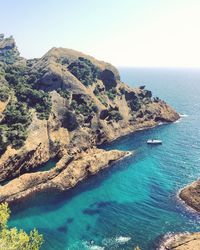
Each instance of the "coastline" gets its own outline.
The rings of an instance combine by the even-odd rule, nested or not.
[[[188,211],[190,213],[194,214],[195,215],[199,215],[200,213],[196,210],[190,206],[182,199],[181,198],[179,195],[179,194],[182,189],[181,189],[177,192],[176,196],[177,200],[179,203],[180,204],[184,207],[184,209]]]
[[[181,200],[185,203],[185,205],[189,207],[198,213],[200,213],[200,197],[199,193],[200,187],[200,180],[197,180],[187,185],[181,189],[179,191],[177,195],[178,195]]]
[[[200,245],[200,232],[188,233],[190,232],[186,232],[184,233],[180,233],[168,234],[164,236],[160,245],[157,249],[158,250],[195,250],[199,249]]]
[[[161,241],[157,250],[187,250],[193,250],[200,249],[200,232],[189,232],[185,231],[187,232],[173,233],[169,233],[164,236]],[[180,194],[186,190],[188,190],[199,181],[194,181],[179,190],[176,195],[178,202],[180,202],[188,212],[192,213],[198,216],[199,216],[200,212],[200,210],[196,209],[194,205],[193,206],[191,202],[188,202],[186,196],[184,199]],[[190,194],[187,198],[191,198]]]
[[[44,172],[26,173],[12,180],[5,185],[0,187],[0,202],[6,202],[10,203],[19,200],[23,199],[28,196],[34,193],[49,189],[57,189],[61,191],[67,190],[72,188],[80,182],[86,179],[88,175],[94,175],[98,173],[102,169],[106,168],[110,166],[110,162],[114,161],[118,161],[133,154],[134,153],[129,151],[123,152],[125,151],[119,151],[120,156],[113,160],[112,152],[118,151],[114,150],[107,151],[103,150],[106,153],[110,154],[111,159],[109,160],[102,166],[97,167],[95,171],[91,173],[76,177],[77,177],[77,181],[70,183],[67,187],[59,186],[58,183],[52,181],[51,179],[56,179],[53,173],[57,171],[62,173],[69,169],[68,164],[68,160],[71,164],[82,156],[80,155],[85,153],[83,152],[77,152],[74,156],[70,156],[67,152],[63,152],[63,155],[57,163],[53,169]],[[92,150],[102,150],[96,147],[101,146],[106,143],[110,143],[117,140],[134,133],[145,130],[154,128],[158,126],[167,125],[175,122],[180,119],[179,114],[173,121],[165,122],[157,122],[147,121],[137,125],[131,128],[127,131],[121,130],[120,135],[116,137],[111,140],[104,142],[102,144],[94,146],[93,148],[88,148],[85,152]],[[38,178],[38,175],[45,176],[43,180],[37,182],[32,186],[32,178]],[[18,189],[19,184],[25,180],[27,188],[21,187],[22,190]],[[13,194],[9,194],[10,190],[9,190],[11,186],[16,186],[16,190],[12,190]],[[87,159],[88,155],[85,156]],[[27,183],[30,181],[30,184]],[[47,181],[47,183],[44,182]]]
[[[97,174],[100,171],[108,167],[113,163],[121,160],[134,154],[134,152],[130,151],[123,151],[113,150],[107,151],[100,149],[93,148],[88,150],[80,155],[75,160],[68,157],[64,162],[62,158],[55,167],[51,170],[43,172],[29,173],[23,175],[18,178],[14,179],[4,186],[0,187],[0,202],[6,202],[11,203],[20,200],[37,192],[41,192],[47,190],[52,190],[65,191],[72,188],[82,181],[88,178],[88,176]]]

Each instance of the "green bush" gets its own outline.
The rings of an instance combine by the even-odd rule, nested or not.
[[[9,143],[8,140],[8,127],[5,125],[0,125],[0,154],[2,154],[6,149]]]
[[[107,102],[104,97],[100,96],[97,96],[98,100],[106,107],[108,106]]]
[[[35,229],[28,234],[23,230],[22,229],[18,230],[17,228],[13,228],[9,229],[7,224],[10,217],[10,210],[7,203],[4,203],[0,204],[0,249],[9,250],[39,250],[41,246],[43,243],[43,236],[39,234],[37,230]]]
[[[68,99],[70,98],[70,91],[66,90],[63,90],[59,88],[58,90],[57,88],[57,91],[63,98]]]
[[[108,91],[106,91],[106,93],[108,97],[110,100],[114,100],[117,94],[117,92],[116,88],[112,88]]]
[[[27,129],[31,122],[31,115],[25,103],[17,102],[12,102],[7,105],[6,109],[3,114],[4,116],[3,120],[1,121],[0,128],[0,144],[1,142],[0,151],[1,155],[6,149],[9,144],[10,144],[15,148],[17,149],[24,145],[24,141],[26,140],[27,136]]]
[[[4,102],[8,100],[10,91],[8,87],[4,85],[0,85],[0,101]]]
[[[97,79],[99,76],[99,70],[96,66],[92,64],[90,60],[80,57],[76,61],[72,63],[68,66],[68,70],[79,80],[86,86],[88,86],[97,81]]]
[[[37,90],[36,87],[37,77],[36,73],[29,74],[29,70],[27,67],[19,65],[15,66],[16,65],[11,65],[6,68],[6,73],[5,77],[9,84],[14,90],[17,98],[20,102],[23,102],[27,104],[29,108],[33,108],[35,109],[37,113],[37,117],[40,119],[48,119],[49,115],[51,111],[51,100],[49,94],[41,90]]]
[[[29,125],[31,121],[31,117],[30,113],[26,104],[21,102],[12,102],[7,105],[6,109],[3,114],[4,114],[4,116],[3,123],[9,126],[13,125],[14,124],[20,123],[24,125],[24,126],[28,126]]]
[[[110,115],[111,119],[115,120],[117,122],[123,119],[122,115],[118,112],[120,111],[116,111],[114,110],[110,112]]]
[[[18,84],[15,89],[16,95],[19,101],[24,102],[26,102],[29,107],[31,108],[35,108],[36,112],[37,110],[37,115],[39,119],[48,119],[49,115],[51,111],[51,99],[48,93],[45,92],[41,90],[38,90],[30,88],[28,85]]]
[[[71,108],[78,114],[83,114],[81,115],[87,116],[91,114],[92,112],[97,113],[98,111],[98,107],[92,102],[79,104],[74,100],[72,100],[71,104]]]
[[[120,87],[119,90],[122,95],[125,95],[126,91],[124,87]]]

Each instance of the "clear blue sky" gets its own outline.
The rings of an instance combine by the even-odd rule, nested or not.
[[[116,65],[133,66],[200,66],[200,0],[56,0],[0,0],[1,15],[0,16],[0,32],[14,36],[22,55],[28,58],[41,56],[52,47],[63,47],[72,48],[94,56],[102,60],[108,61]]]

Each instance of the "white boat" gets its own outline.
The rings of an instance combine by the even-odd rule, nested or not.
[[[147,139],[147,144],[162,144],[162,140],[153,139],[149,139],[148,141]]]

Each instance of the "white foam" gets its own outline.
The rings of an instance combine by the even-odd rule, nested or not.
[[[120,237],[110,238],[105,238],[102,242],[103,245],[107,247],[120,245],[124,244],[132,239],[130,238],[132,237],[122,236],[118,236]]]
[[[104,250],[106,248],[96,245],[92,245],[94,246],[90,246],[89,249],[92,250]]]
[[[92,242],[84,242],[83,244],[87,249],[92,250],[103,250],[106,248],[96,245],[94,245],[94,241],[90,241]]]
[[[119,236],[120,237],[116,237],[116,239],[115,239],[117,243],[118,243],[122,244],[127,242],[131,240],[131,237],[127,237]]]
[[[188,115],[186,114],[179,114],[180,117],[188,117]]]

